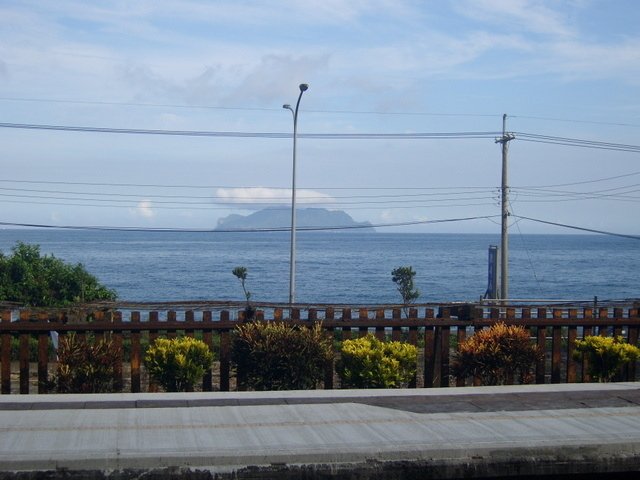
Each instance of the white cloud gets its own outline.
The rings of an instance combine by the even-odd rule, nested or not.
[[[246,205],[247,207],[254,206],[258,207],[266,205],[286,205],[291,203],[291,190],[260,187],[251,187],[249,188],[220,188],[216,190],[216,198],[221,203],[230,204]],[[327,194],[307,189],[296,189],[296,204],[326,204],[332,202],[333,198]]]
[[[153,218],[155,216],[155,212],[152,206],[152,202],[148,200],[143,200],[138,203],[135,209],[130,209],[131,214],[136,217],[140,217],[144,218],[149,219]]]
[[[542,2],[527,0],[469,0],[462,2],[453,2],[459,13],[479,21],[510,27],[516,30],[525,31],[538,34],[558,36],[575,36],[574,30],[568,26],[559,12],[545,6]]]

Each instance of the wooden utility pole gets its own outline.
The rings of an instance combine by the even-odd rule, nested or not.
[[[506,132],[506,124],[507,114],[503,114],[502,137],[496,139],[496,143],[502,143],[502,171],[501,194],[501,208],[502,212],[501,217],[501,246],[500,255],[501,277],[501,282],[499,298],[506,301],[509,297],[508,236],[509,205],[508,202],[508,142],[516,137],[512,134]]]

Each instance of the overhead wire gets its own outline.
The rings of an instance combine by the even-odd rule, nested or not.
[[[177,130],[101,127],[82,125],[61,125],[0,122],[0,128],[35,130],[43,130],[73,132],[142,135],[169,136],[250,138],[292,139],[293,133],[271,132],[212,131],[192,130]],[[395,140],[410,139],[477,139],[492,138],[500,133],[494,131],[486,132],[473,132],[433,132],[411,133],[322,133],[318,134],[304,133],[297,134],[297,138],[318,139],[347,139],[356,140],[391,139]]]
[[[0,226],[6,226],[36,228],[51,229],[78,230],[119,231],[142,232],[174,232],[197,233],[254,233],[277,232],[287,232],[291,231],[291,226],[281,227],[252,228],[244,229],[228,229],[222,228],[208,229],[186,228],[142,227],[87,226],[67,225],[60,225],[29,223],[9,222],[0,222]],[[489,216],[477,216],[442,219],[409,221],[401,222],[339,226],[317,226],[297,227],[296,231],[320,231],[343,230],[352,230],[419,225],[446,223],[488,219],[497,217],[500,215],[491,215]]]
[[[638,235],[623,234],[609,231],[577,226],[573,225],[539,219],[520,215],[512,215],[514,217],[539,223],[544,224],[582,231],[606,235],[631,239],[636,240],[640,240],[640,236]]]

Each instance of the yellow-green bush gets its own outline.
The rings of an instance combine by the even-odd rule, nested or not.
[[[254,390],[277,390],[314,389],[323,378],[326,366],[332,355],[332,339],[322,330],[320,322],[310,327],[292,325],[281,321],[256,321],[239,325],[235,328],[231,354],[232,361],[236,368],[239,386]]]
[[[59,393],[110,393],[118,390],[118,373],[122,360],[122,352],[115,345],[111,338],[97,338],[92,335],[88,335],[81,339],[72,332],[64,336],[60,336],[57,354],[58,358],[55,376],[51,386]]]
[[[583,354],[588,359],[588,369],[592,379],[602,382],[606,382],[611,381],[620,368],[624,365],[639,358],[640,356],[640,349],[633,345],[626,343],[622,337],[585,336],[583,340],[575,340],[574,359],[581,360]]]
[[[161,385],[164,390],[169,392],[188,391],[193,391],[195,384],[201,380],[206,370],[210,368],[213,361],[213,354],[204,342],[190,337],[181,337],[172,339],[158,338],[147,349],[145,357],[145,364],[151,378],[156,382]]]
[[[343,341],[341,352],[341,358],[337,365],[337,371],[341,379],[342,386],[346,388],[399,388],[406,387],[413,379],[416,373],[417,350],[415,346],[407,343],[394,341],[390,342],[382,342],[373,335],[369,334],[361,338]]]
[[[498,322],[487,329],[481,330],[459,344],[457,353],[452,367],[453,375],[459,379],[474,378],[479,378],[483,385],[497,385],[513,383],[515,380],[519,383],[530,383],[533,378],[533,371],[536,363],[542,354],[539,350],[531,341],[528,331],[522,326],[509,326],[502,322]]]

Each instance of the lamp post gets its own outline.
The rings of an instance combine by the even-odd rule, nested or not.
[[[296,103],[295,110],[288,104],[284,104],[283,108],[292,112],[293,116],[293,157],[292,180],[291,222],[290,258],[289,300],[289,304],[295,303],[295,277],[296,243],[296,157],[297,135],[297,128],[298,110],[303,93],[308,89],[308,84],[300,84],[299,87],[300,92]]]

